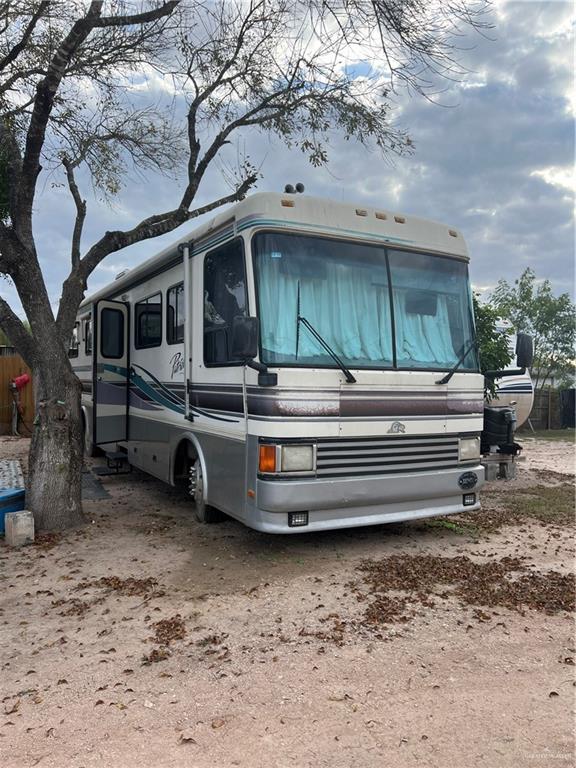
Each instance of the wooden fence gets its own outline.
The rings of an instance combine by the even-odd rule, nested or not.
[[[559,390],[548,388],[536,390],[533,407],[529,417],[530,423],[535,430],[560,429],[562,426],[562,419],[560,397]],[[530,432],[530,426],[527,422],[522,428],[522,432]]]
[[[12,434],[13,395],[9,385],[14,378],[25,373],[31,374],[30,370],[19,355],[0,356],[0,434],[7,435]],[[19,431],[22,436],[29,436],[35,413],[32,380],[20,391],[20,402],[23,412],[23,424],[19,427]]]

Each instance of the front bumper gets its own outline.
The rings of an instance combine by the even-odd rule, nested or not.
[[[463,465],[457,468],[407,474],[356,478],[319,479],[305,478],[290,481],[257,479],[256,488],[256,504],[246,523],[257,530],[274,533],[292,533],[362,526],[419,519],[427,517],[473,511],[480,508],[479,500],[472,506],[463,506],[463,492],[457,481],[463,473],[475,472],[479,481],[469,492],[478,493],[484,482],[484,469],[482,465]],[[288,526],[288,512],[308,511],[310,523],[304,527],[292,528]]]

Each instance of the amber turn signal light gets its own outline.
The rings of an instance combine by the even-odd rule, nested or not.
[[[259,471],[262,472],[271,473],[276,472],[276,446],[263,444],[259,446]]]

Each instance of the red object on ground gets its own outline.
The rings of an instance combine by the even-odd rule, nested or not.
[[[25,373],[18,376],[13,379],[13,385],[20,391],[30,382],[31,378],[29,374]]]

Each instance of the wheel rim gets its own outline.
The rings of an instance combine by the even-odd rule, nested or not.
[[[193,499],[196,509],[196,514],[200,517],[204,514],[204,485],[201,465],[199,460],[196,460],[195,464],[190,469],[190,473],[189,492]]]

